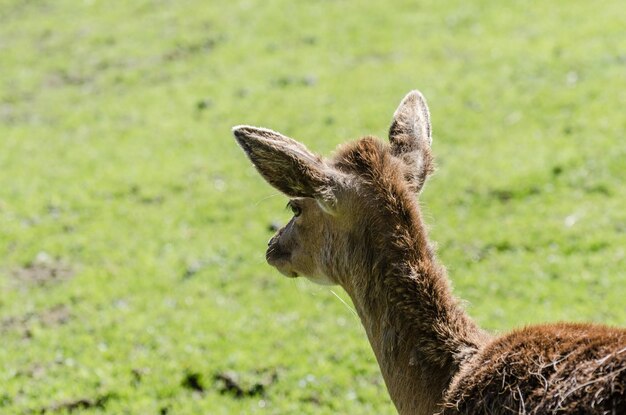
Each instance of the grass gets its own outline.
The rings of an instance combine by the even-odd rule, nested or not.
[[[271,235],[270,223],[286,221],[285,200],[258,177],[230,135],[230,126],[243,123],[267,126],[302,140],[312,149],[326,154],[339,143],[370,133],[384,137],[392,112],[405,92],[419,87],[429,99],[434,125],[434,148],[440,169],[421,197],[426,217],[459,296],[467,300],[469,313],[483,326],[495,332],[530,323],[568,319],[626,325],[626,213],[625,170],[626,45],[620,1],[544,3],[480,1],[360,2],[343,0],[199,2],[193,1],[80,2],[0,0],[0,413],[50,413],[271,414],[394,413],[359,321],[327,288],[282,278],[263,261],[265,242]]]

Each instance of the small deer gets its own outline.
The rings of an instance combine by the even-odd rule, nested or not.
[[[431,149],[432,137],[429,111],[422,93],[413,90],[401,102],[394,114],[387,143],[370,136],[340,146],[331,158],[324,159],[308,150],[303,144],[269,129],[246,126],[233,127],[234,136],[262,177],[271,185],[289,197],[293,218],[270,239],[266,255],[267,262],[289,278],[304,276],[318,284],[338,284],[348,293],[356,309],[378,362],[390,396],[400,414],[626,414],[626,330],[600,325],[565,323],[548,324],[522,328],[500,336],[492,336],[479,328],[452,294],[445,269],[439,264],[428,238],[417,198],[434,167]]]

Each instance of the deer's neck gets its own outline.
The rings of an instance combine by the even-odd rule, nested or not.
[[[436,411],[451,380],[465,360],[471,357],[487,341],[487,337],[466,314],[451,293],[445,271],[436,261],[426,242],[425,233],[420,225],[409,229],[414,234],[397,241],[372,241],[377,252],[369,255],[373,260],[364,274],[350,280],[361,283],[344,286],[354,303],[373,349],[392,399],[400,414],[431,414]]]

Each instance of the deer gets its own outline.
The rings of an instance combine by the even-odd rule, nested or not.
[[[399,414],[626,414],[626,329],[597,324],[559,322],[522,327],[499,336],[483,331],[466,312],[462,303],[453,294],[445,268],[438,262],[433,244],[429,240],[418,200],[427,179],[434,171],[430,114],[425,97],[416,89],[404,97],[393,116],[387,142],[370,135],[339,146],[331,157],[324,158],[310,151],[300,142],[269,129],[243,125],[233,127],[234,137],[260,175],[287,198],[294,217],[269,240],[266,261],[285,276],[291,278],[303,276],[318,284],[341,286],[351,299],[370,343],[389,394]]]

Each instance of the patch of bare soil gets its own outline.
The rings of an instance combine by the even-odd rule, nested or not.
[[[265,394],[267,388],[273,384],[278,380],[278,375],[276,371],[271,370],[269,371],[257,371],[253,373],[242,374],[231,371],[219,372],[214,374],[214,380],[217,385],[218,391],[223,394],[229,394],[236,398],[253,397]]]
[[[23,377],[31,379],[43,379],[47,374],[50,366],[42,363],[35,363],[25,368],[23,368],[16,372],[15,377]]]
[[[256,371],[245,373],[239,373],[232,371],[221,371],[214,373],[212,387],[222,394],[231,396],[238,399],[264,395],[268,387],[275,383],[279,379],[276,370],[256,370]],[[208,388],[201,373],[195,372],[186,372],[180,385],[183,387],[197,393],[204,393]]]
[[[114,397],[114,395],[109,393],[92,398],[88,397],[84,397],[58,402],[46,407],[41,408],[39,412],[42,414],[58,412],[72,412],[81,410],[94,408],[105,409],[108,401]]]
[[[72,317],[69,307],[62,304],[58,304],[40,312],[30,312],[20,316],[12,316],[6,317],[0,320],[0,333],[4,333],[12,331],[21,331],[24,337],[31,337],[32,334],[30,328],[34,324],[38,324],[44,327],[53,327],[67,323]]]
[[[73,276],[74,272],[70,266],[59,259],[52,257],[45,252],[41,252],[31,261],[24,266],[13,270],[12,274],[18,281],[31,284],[42,285],[47,285],[67,280]]]

